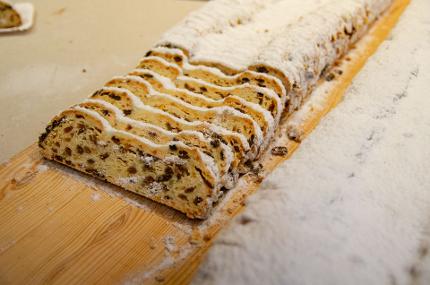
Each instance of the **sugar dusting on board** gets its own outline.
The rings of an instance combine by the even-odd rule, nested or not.
[[[426,92],[430,78],[430,24],[427,19],[430,3],[424,0],[417,0],[412,2],[392,34],[368,62],[345,94],[343,102],[327,115],[310,137],[305,140],[293,157],[284,163],[269,176],[259,191],[249,198],[245,211],[235,219],[214,243],[205,261],[196,276],[194,284],[313,284],[317,279],[319,284],[380,284],[428,284],[430,276],[424,267],[430,264],[425,241],[429,241],[430,181],[427,171],[430,167],[429,153],[430,137],[430,101]],[[252,217],[248,223],[240,223],[245,217]]]
[[[82,175],[82,174],[74,170],[56,163],[45,161],[44,164],[47,168],[53,169],[57,171],[61,171],[63,174],[67,175],[93,189],[105,192],[107,194],[111,197],[115,197],[119,198],[128,204],[141,209],[148,210],[153,207],[153,202],[149,201],[146,199],[128,191],[126,191],[114,185],[107,183],[86,175]],[[92,193],[90,198],[95,202],[99,201],[102,196],[98,193]]]
[[[91,196],[91,200],[95,202],[99,201],[100,199],[101,201],[102,196],[98,193],[92,193]]]

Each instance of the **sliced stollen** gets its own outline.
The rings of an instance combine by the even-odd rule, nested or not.
[[[39,145],[44,156],[62,163],[89,174],[121,186],[126,189],[149,197],[186,213],[191,217],[203,218],[207,216],[213,202],[218,199],[220,186],[218,174],[214,166],[213,159],[194,147],[189,147],[180,142],[171,142],[167,144],[156,144],[144,138],[125,131],[113,128],[109,122],[95,111],[77,106],[63,112],[55,118],[40,138]]]
[[[262,131],[264,137],[268,137],[274,130],[274,126],[275,122],[272,114],[257,103],[248,101],[242,97],[252,96],[251,90],[244,91],[234,88],[224,88],[227,90],[220,90],[219,95],[213,96],[202,96],[203,88],[198,89],[202,92],[192,92],[191,87],[186,83],[187,89],[183,88],[178,79],[176,86],[168,79],[152,71],[143,69],[136,69],[129,74],[139,76],[141,79],[131,76],[121,79],[126,89],[133,81],[135,85],[139,85],[139,81],[144,80],[149,83],[159,92],[173,96],[180,99],[185,102],[192,105],[201,107],[212,108],[227,106],[233,108],[238,111],[249,116],[258,124]],[[270,90],[262,90],[261,88],[260,92],[255,91],[255,97],[259,96],[262,103],[265,98],[266,91],[273,96],[268,109],[272,111],[277,121],[281,113],[281,104],[279,98]],[[111,81],[107,84],[115,87],[115,82]],[[236,91],[242,91],[239,96],[235,95]],[[210,92],[206,88],[205,92]],[[129,81],[127,84],[123,81]],[[143,88],[137,88],[139,91]],[[263,141],[263,146],[266,144]]]
[[[317,82],[325,73],[351,46],[356,40],[362,36],[376,17],[371,15],[379,15],[388,7],[391,1],[383,0],[366,1],[362,0],[347,0],[343,1],[336,1],[323,6],[319,9],[303,16],[293,25],[288,26],[278,32],[276,37],[258,57],[255,63],[249,69],[270,74],[276,76],[292,87],[291,98],[291,107],[294,111],[302,104],[304,99],[313,89]],[[370,10],[370,8],[377,9],[379,10]],[[370,1],[374,6],[369,5]]]
[[[169,131],[181,134],[186,131],[190,131],[203,134],[206,138],[217,139],[230,146],[234,153],[235,158],[239,161],[246,161],[254,159],[257,154],[256,149],[251,147],[245,136],[239,133],[230,131],[224,128],[204,122],[197,121],[189,122],[183,119],[176,117],[169,113],[153,107],[145,105],[134,95],[121,89],[111,87],[97,91],[98,95],[92,97],[101,97],[100,99],[105,101],[121,109],[125,116],[129,118],[157,126]],[[137,110],[133,112],[133,106],[138,106]],[[128,100],[133,100],[134,104]]]
[[[144,138],[157,144],[168,144],[175,141],[181,141],[188,146],[200,148],[204,153],[213,158],[218,170],[220,174],[222,187],[229,189],[234,186],[236,180],[239,174],[235,170],[238,164],[233,161],[233,154],[230,148],[217,138],[207,139],[202,133],[193,131],[183,131],[179,133],[175,133],[164,129],[152,124],[148,124],[143,122],[131,119],[125,116],[122,111],[113,105],[105,101],[101,100],[87,99],[78,106],[96,111],[110,123],[113,128],[126,131]]]
[[[70,108],[54,118],[40,137],[39,144],[44,156],[179,210],[193,218],[206,218],[225,190],[234,187],[240,175],[248,172],[264,152],[272,138],[282,116],[286,118],[302,105],[317,83],[366,31],[392,1],[385,0],[214,0],[190,15],[163,36],[161,40],[142,58],[136,68],[124,76],[115,77],[85,101]]]
[[[113,81],[109,84],[114,84],[122,87],[105,87],[95,92],[90,98],[98,98],[106,101],[124,110],[128,113],[135,113],[138,117],[141,112],[141,106],[149,106],[163,111],[188,122],[206,122],[240,134],[246,137],[248,143],[258,151],[263,141],[263,135],[261,129],[255,121],[248,115],[240,112],[230,107],[203,108],[195,106],[169,95],[156,92],[142,79],[137,77],[141,82],[129,80],[122,81],[122,80]],[[128,88],[136,87],[139,82],[139,88],[134,88],[132,93]]]
[[[292,101],[288,109],[288,113],[296,110],[311,91],[317,81],[369,27],[386,8],[391,4],[392,0],[347,0],[343,1],[323,0],[319,1],[311,0],[280,0],[278,1],[268,1],[256,12],[249,15],[247,23],[231,27],[225,24],[230,21],[231,7],[222,1],[213,3],[211,7],[212,11],[204,9],[199,15],[191,14],[178,26],[165,33],[158,45],[166,47],[180,47],[188,57],[188,62],[198,65],[206,65],[210,67],[216,67],[228,75],[236,75],[247,70],[252,70],[259,73],[268,74],[278,77],[283,83],[287,91],[294,89],[290,96]],[[204,27],[197,29],[199,37],[192,33],[179,37],[181,31],[189,30],[191,23],[197,24],[202,21],[201,15],[209,16],[210,12],[219,15],[218,21],[208,21]],[[242,2],[254,7],[255,2],[246,0]]]
[[[189,62],[188,58],[181,49],[158,46],[147,52],[146,57],[162,57],[165,61],[176,64],[182,68],[182,75],[204,80],[204,81],[221,86],[226,87],[234,86],[247,83],[261,87],[266,87],[275,91],[283,102],[287,101],[285,88],[282,83],[278,78],[269,75],[247,70],[241,72],[231,76],[227,75],[218,69],[216,68],[203,65],[196,65]],[[171,76],[173,77],[176,75],[171,72]]]

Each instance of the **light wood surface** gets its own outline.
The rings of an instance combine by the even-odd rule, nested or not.
[[[264,172],[257,174],[250,174],[241,178],[240,186],[228,193],[211,218],[206,221],[192,221],[177,212],[74,171],[50,162],[42,160],[34,144],[0,167],[0,284],[114,284],[124,282],[131,284],[188,284],[214,236],[243,207],[245,198],[257,189],[261,179],[292,154],[299,144],[286,139],[284,121],[273,145],[286,145],[290,151],[287,157],[273,156],[269,153],[263,157]],[[313,114],[305,124],[306,133],[311,132],[325,113],[338,103],[353,78],[364,64],[366,60],[386,37],[409,2],[408,0],[396,0],[389,13],[382,17],[354,52],[359,55],[343,65],[343,73],[333,85],[324,109]]]

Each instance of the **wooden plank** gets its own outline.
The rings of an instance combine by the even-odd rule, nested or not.
[[[37,147],[33,145],[0,167],[0,284],[111,284],[120,282],[158,284],[188,284],[214,236],[226,223],[242,209],[244,199],[257,189],[262,177],[251,173],[241,178],[239,187],[227,194],[212,217],[205,221],[193,221],[173,210],[89,177],[53,163],[44,161],[38,153]],[[408,0],[396,0],[390,11],[380,19],[352,54],[357,54],[350,61],[342,63],[343,74],[333,85],[323,109],[316,111],[305,123],[306,134],[310,133],[324,115],[339,102],[354,77],[388,34],[409,2]],[[274,144],[288,146],[289,152],[288,157],[276,157],[268,154],[263,157],[264,176],[289,157],[300,144],[288,140],[285,134],[285,122],[283,122]]]

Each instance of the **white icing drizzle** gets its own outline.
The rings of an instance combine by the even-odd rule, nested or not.
[[[150,84],[146,81],[140,77],[141,82],[145,84],[149,91],[149,95],[165,98],[182,105],[196,112],[207,113],[212,111],[216,113],[217,115],[212,123],[221,126],[222,124],[223,116],[226,115],[240,117],[247,120],[251,122],[254,132],[257,147],[261,146],[263,142],[263,134],[261,129],[259,125],[248,115],[240,112],[230,107],[223,107],[205,108],[192,105],[182,100],[167,94],[163,94],[158,92],[154,90]],[[130,99],[132,103],[135,108],[145,108],[142,106],[148,106],[143,103],[139,97],[133,94],[130,90],[122,88],[112,87],[103,87],[101,90],[111,91],[126,94]],[[196,121],[188,122],[188,123],[195,126],[200,125],[204,122],[200,121]]]
[[[214,67],[212,67],[201,65],[195,65],[188,63],[184,63],[183,69],[186,70],[202,70],[212,74],[220,78],[228,80],[235,80],[240,77],[243,73],[239,73],[235,75],[227,75],[225,74],[220,70]],[[283,101],[282,103],[285,104],[286,99],[286,95],[287,93],[284,86],[280,80],[276,77],[268,74],[264,74],[255,72],[256,71],[247,70],[246,72],[251,75],[262,77],[264,78],[265,77],[271,80],[275,81],[281,90],[281,97]],[[220,85],[215,85],[218,86]]]
[[[246,151],[250,151],[250,147],[245,136],[239,133],[231,131],[217,125],[212,124],[205,122],[197,121],[189,122],[157,108],[152,107],[144,104],[140,99],[140,98],[130,92],[129,90],[120,88],[112,87],[105,87],[102,89],[117,92],[124,93],[132,100],[136,107],[146,111],[168,117],[169,119],[173,120],[182,125],[186,126],[190,128],[201,127],[206,128],[211,131],[220,135],[233,136],[237,137],[240,141],[242,146]]]
[[[164,129],[158,126],[140,121],[136,120],[126,117],[120,109],[110,103],[100,99],[87,99],[82,102],[85,103],[91,103],[101,105],[106,109],[112,111],[115,115],[115,119],[119,122],[132,125],[134,127],[144,129],[150,129],[167,136],[173,140],[168,143],[170,145],[176,142],[172,139],[174,138],[181,134],[187,134],[196,137],[200,140],[205,142],[209,145],[209,141],[204,137],[202,133],[195,131],[190,131],[186,130],[175,133]],[[233,156],[232,151],[230,147],[221,142],[220,145],[224,153],[225,159],[226,169],[222,172],[226,173],[233,160]]]
[[[157,61],[164,65],[168,67],[176,70],[179,74],[182,73],[182,72],[178,66],[177,64],[169,62],[170,61],[165,60],[165,59],[158,56],[146,56],[148,57],[143,57],[140,62],[151,61]]]
[[[176,92],[175,91],[179,92],[186,93],[190,99],[194,99],[202,101],[209,105],[217,104],[217,106],[223,106],[226,99],[215,100],[198,93],[192,92],[187,89],[179,88],[175,87],[171,80],[158,74],[158,73],[145,69],[137,69],[134,71],[150,74],[159,82],[163,85],[163,88]],[[260,113],[264,118],[266,122],[269,126],[269,129],[273,129],[275,124],[274,119],[270,112],[269,112],[261,106],[252,102],[247,101],[244,99],[234,95],[227,96],[233,98],[241,102],[241,104],[250,108]],[[252,87],[256,87],[256,91],[264,93],[267,92],[272,99],[276,100],[278,104],[278,115],[276,119],[277,123],[282,112],[282,108],[279,97],[270,89],[258,87],[247,84],[242,84],[239,88]],[[123,79],[135,80],[141,82],[145,80],[140,77],[136,76],[127,76]],[[186,77],[180,77],[184,79],[189,79],[192,81],[205,83],[206,86],[212,86],[216,88],[219,86],[211,85],[206,85],[206,82],[197,79]],[[223,90],[227,91],[231,91],[235,87],[227,87]],[[152,85],[146,81],[147,84],[151,85],[152,90],[153,89]],[[159,92],[154,91],[154,95]],[[121,77],[115,77],[119,79]],[[216,107],[212,107],[212,109]]]
[[[90,116],[100,122],[102,125],[105,133],[111,136],[117,135],[119,134],[126,137],[136,140],[150,148],[164,152],[169,153],[169,144],[157,144],[147,139],[133,134],[125,131],[116,129],[111,126],[108,121],[104,118],[98,113],[92,110],[87,109],[79,106],[75,106],[70,109],[76,110]],[[203,167],[204,167],[212,177],[215,183],[219,184],[219,173],[214,161],[211,157],[205,154],[197,148],[196,150],[197,154],[204,163]],[[176,145],[184,149],[191,150],[191,148],[183,143],[179,141],[173,143]]]
[[[177,77],[178,82],[179,81],[189,82],[193,82],[209,87],[225,91],[226,92],[231,92],[236,89],[241,89],[248,88],[253,89],[257,92],[263,93],[269,97],[273,100],[277,102],[277,114],[279,115],[282,113],[283,109],[283,104],[282,104],[280,99],[273,90],[268,88],[256,86],[248,83],[244,83],[239,85],[234,86],[230,86],[224,87],[225,86],[220,86],[204,81],[204,80],[186,76],[181,76]],[[259,105],[258,105],[261,110],[263,108]],[[244,99],[246,102],[253,103],[248,101],[247,101]]]
[[[234,80],[241,76],[243,72],[233,75],[227,75],[217,68],[203,65],[195,65],[189,62],[187,57],[181,49],[161,47],[156,47],[150,50],[156,51],[161,53],[179,55],[184,59],[182,70],[176,63],[169,62],[163,58],[158,56],[149,56],[145,58],[158,61],[163,64],[170,67],[176,66],[180,73],[183,77],[184,70],[200,70],[205,71],[214,75],[214,76],[229,80]],[[265,77],[276,82],[281,90],[281,96],[283,99],[283,103],[285,103],[286,91],[284,86],[280,80],[277,77],[267,74],[258,73],[250,70],[246,70],[247,74],[257,75],[260,77]],[[213,85],[219,88],[228,86]],[[151,72],[160,76],[158,73],[151,71]],[[151,70],[145,69],[135,69],[138,70]],[[208,84],[212,84],[210,82],[204,81]],[[170,79],[166,79],[171,83]],[[190,76],[186,78],[191,78]],[[273,92],[270,88],[269,90]]]

